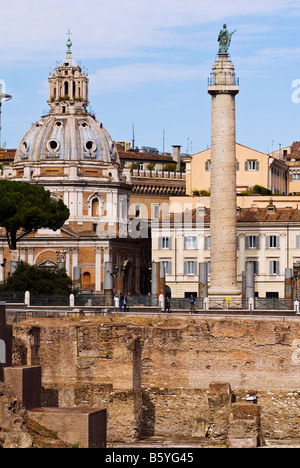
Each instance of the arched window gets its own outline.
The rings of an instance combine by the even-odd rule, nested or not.
[[[89,198],[89,216],[92,217],[99,217],[102,215],[103,207],[103,202],[100,195],[94,194]]]
[[[94,198],[92,202],[92,217],[99,217],[100,213],[100,202],[98,198]]]
[[[68,82],[65,82],[64,85],[64,93],[65,97],[69,95],[69,86]]]
[[[91,274],[88,272],[84,272],[83,275],[82,285],[82,289],[91,289]]]

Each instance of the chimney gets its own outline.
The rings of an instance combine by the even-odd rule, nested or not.
[[[180,167],[181,155],[180,157],[181,151],[180,152],[181,146],[177,145],[173,145],[173,158],[174,160],[177,164],[176,170],[179,171],[180,171]]]

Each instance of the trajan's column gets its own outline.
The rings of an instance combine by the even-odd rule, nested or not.
[[[234,67],[228,56],[228,49],[230,45],[232,33],[228,32],[225,24],[218,37],[219,45],[218,57],[213,66],[208,88],[208,92],[212,97],[211,157],[211,211],[210,215],[211,243],[211,263],[209,296],[230,297],[240,296],[241,292],[237,286],[237,233],[236,220],[237,216],[236,209],[236,135],[235,112],[235,97],[239,91],[238,83],[235,77]]]

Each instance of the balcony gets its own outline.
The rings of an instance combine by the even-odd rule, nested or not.
[[[239,78],[236,77],[235,74],[229,73],[211,73],[210,77],[208,79],[208,86],[239,86]]]

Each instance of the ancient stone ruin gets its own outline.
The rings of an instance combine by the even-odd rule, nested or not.
[[[106,409],[71,407],[73,408],[45,408],[41,407],[42,371],[42,367],[34,365],[12,366],[12,326],[6,324],[5,309],[5,304],[0,302],[0,341],[1,345],[0,364],[0,448],[34,448],[34,438],[32,434],[38,428],[43,427],[55,434],[57,438],[65,442],[64,449],[68,446],[77,446],[81,448],[106,447]]]

